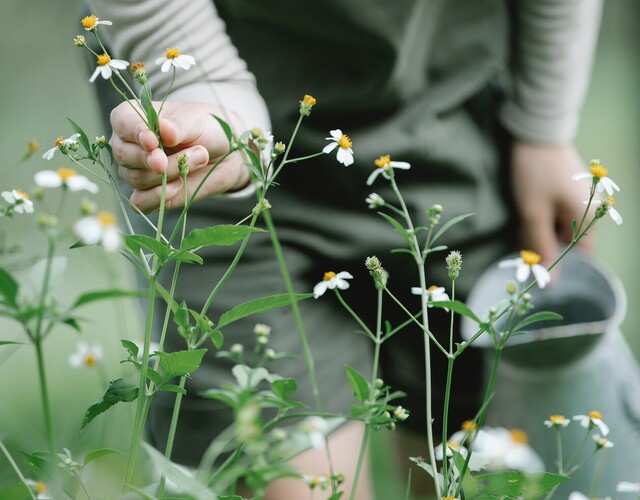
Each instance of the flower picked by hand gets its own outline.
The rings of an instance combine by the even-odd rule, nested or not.
[[[529,250],[521,250],[519,258],[503,261],[499,263],[498,267],[501,268],[516,267],[516,280],[519,282],[525,282],[532,273],[540,289],[544,288],[551,280],[550,274],[544,266],[540,265],[541,257],[539,254]]]
[[[614,191],[620,191],[619,186],[612,180],[608,176],[608,169],[603,165],[602,165],[598,159],[593,159],[591,162],[589,172],[578,173],[572,176],[572,180],[591,179],[597,186],[597,190],[600,192],[606,191],[608,195],[613,195]]]

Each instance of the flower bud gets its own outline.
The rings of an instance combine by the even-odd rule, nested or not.
[[[274,146],[273,151],[276,155],[280,155],[284,153],[286,150],[286,146],[283,142],[277,141]]]
[[[74,39],[74,44],[78,47],[85,47],[86,45],[86,40],[84,36],[82,35],[77,35]]]
[[[457,279],[461,270],[462,264],[462,259],[460,251],[452,251],[446,258],[445,260],[447,267],[449,279],[453,280]]]
[[[310,95],[305,95],[300,102],[300,114],[303,116],[309,116],[311,110],[316,103],[316,99]]]
[[[518,292],[518,287],[516,283],[515,282],[510,280],[505,284],[505,288],[506,292],[510,295],[514,295]]]

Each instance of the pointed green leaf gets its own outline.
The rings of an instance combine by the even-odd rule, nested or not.
[[[72,310],[89,303],[110,298],[131,297],[142,297],[146,295],[144,292],[140,291],[131,290],[109,289],[110,290],[105,290],[82,293],[68,310]]]
[[[7,345],[25,345],[27,344],[23,342],[11,341],[0,341],[0,346]]]
[[[192,230],[183,241],[182,246],[182,250],[190,250],[207,246],[230,246],[244,239],[251,234],[257,232],[263,232],[264,230],[254,227],[243,225],[218,225],[205,228],[197,229]]]
[[[407,231],[401,224],[392,217],[382,212],[378,212],[378,214],[388,221],[394,228],[405,240],[410,247],[411,245],[411,240]]]
[[[162,386],[161,390],[171,392],[178,393],[184,396],[186,396],[187,393],[185,389],[177,385],[171,384],[166,384]]]
[[[23,460],[34,473],[35,477],[44,478],[50,477],[53,472],[53,464],[51,460],[44,457],[50,457],[50,453],[46,452],[35,452],[31,454],[21,451],[20,452]]]
[[[0,294],[4,297],[6,304],[16,309],[17,305],[16,299],[19,287],[18,284],[9,273],[0,267]]]
[[[92,461],[103,456],[111,454],[119,454],[120,451],[112,449],[101,449],[88,453],[85,457],[83,463],[83,467]]]
[[[227,122],[217,116],[212,114],[211,116],[216,119],[216,120],[220,125],[230,145],[233,141],[233,133],[231,128]]]
[[[480,495],[489,495],[506,496],[520,498],[542,498],[546,492],[570,478],[566,476],[546,472],[533,475],[529,475],[519,471],[507,471],[501,472],[475,475],[476,482],[482,484]]]
[[[210,337],[216,349],[220,349],[222,346],[224,341],[224,337],[221,331],[217,330],[214,330],[209,333],[209,337]]]
[[[464,214],[453,218],[444,223],[432,238],[430,243],[433,244],[439,238],[447,231],[452,227],[465,219],[475,215],[474,213],[467,213],[469,214]]]
[[[189,326],[189,321],[190,317],[188,308],[184,299],[179,305],[178,309],[174,313],[173,319],[176,324],[184,331],[188,330]]]
[[[151,100],[151,96],[144,88],[141,94],[141,104],[147,118],[147,121],[150,129],[158,136],[159,132],[159,123],[157,111],[155,109]]]
[[[179,351],[168,353],[157,353],[160,358],[160,363],[165,379],[171,379],[175,377],[183,376],[194,372],[198,369],[207,350],[203,349]]]
[[[514,330],[520,330],[526,326],[539,322],[544,321],[555,321],[562,320],[563,316],[557,313],[549,311],[541,311],[527,316],[520,321],[514,328]]]
[[[123,347],[127,350],[131,358],[135,359],[134,360],[138,358],[139,348],[137,344],[131,341],[125,339],[121,339],[121,343]]]
[[[239,305],[221,315],[217,327],[221,328],[229,324],[238,320],[254,314],[268,311],[273,309],[290,305],[293,301],[301,301],[314,296],[309,292],[308,294],[294,294],[292,298],[289,294],[273,295],[252,300]]]
[[[79,141],[90,157],[94,157],[91,150],[90,143],[86,134],[81,127],[74,122],[74,121],[67,117],[67,119],[73,129],[76,133],[80,134]]]
[[[182,250],[183,251],[173,252],[168,257],[167,261],[175,261],[189,263],[196,263],[202,265],[204,261],[200,256],[190,251]]]
[[[260,160],[258,156],[251,148],[247,147],[247,148],[243,149],[250,159],[252,163],[254,168],[259,172],[262,172],[262,165]]]
[[[360,374],[357,370],[348,365],[345,365],[346,373],[349,381],[351,385],[354,390],[354,395],[358,401],[363,402],[367,400],[370,392],[369,385],[365,377]]]
[[[246,365],[238,365],[233,366],[232,373],[236,379],[238,386],[244,389],[256,387],[262,381],[269,378],[269,372],[263,367],[252,368]]]
[[[81,431],[87,425],[98,415],[104,412],[114,405],[120,402],[130,402],[135,400],[138,396],[138,382],[132,379],[118,379],[111,382],[109,386],[100,398],[94,404],[90,406],[86,413],[81,426]]]
[[[165,244],[145,235],[125,235],[124,239],[126,246],[136,253],[140,251],[141,247],[148,249],[162,260],[166,259],[169,255],[171,251]]]
[[[297,390],[297,383],[295,379],[291,378],[282,378],[274,381],[271,385],[271,387],[274,393],[283,400],[287,400],[291,394]]]
[[[202,397],[219,401],[228,406],[235,409],[236,401],[234,396],[231,392],[219,389],[211,389],[206,391],[199,393]]]
[[[437,301],[429,302],[429,306],[432,306],[438,308],[448,309],[468,318],[481,325],[482,321],[465,303],[456,300],[454,301]]]

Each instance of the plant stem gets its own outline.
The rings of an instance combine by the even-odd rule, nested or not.
[[[362,466],[364,459],[370,431],[370,426],[367,424],[365,424],[360,450],[359,452],[358,461],[350,496],[350,500],[354,500],[355,498],[360,477]]]
[[[22,483],[27,489],[32,499],[36,500],[36,496],[34,494],[32,488],[28,484],[26,479],[21,472],[19,468],[6,448],[0,439],[0,449],[4,454],[7,460],[10,464],[14,470],[16,474]]]
[[[453,367],[455,359],[452,355],[447,360],[447,375],[443,411],[442,432],[443,452],[443,456],[446,457],[447,450],[448,428],[448,419],[450,399],[452,381]],[[448,465],[448,460],[443,460],[442,472],[443,478],[443,495],[448,495],[449,488]],[[449,354],[453,355],[453,337],[454,315],[453,311],[451,311],[449,343]],[[452,292],[451,301],[455,300],[455,279],[452,282]]]

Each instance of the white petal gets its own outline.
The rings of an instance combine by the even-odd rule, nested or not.
[[[168,72],[172,64],[172,60],[170,59],[168,59],[164,61],[161,67],[161,72]]]
[[[338,141],[342,136],[343,135],[341,129],[335,129],[330,131],[330,136],[332,137],[328,137],[325,139],[332,139],[336,141]]]
[[[515,259],[510,259],[499,262],[498,267],[501,268],[517,267],[521,265],[523,262],[521,258],[517,258]]]
[[[602,434],[602,436],[607,436],[609,433],[609,429],[608,425],[603,422],[602,420],[598,419],[593,419],[593,422],[598,428]]]
[[[313,448],[317,450],[321,450],[324,449],[325,445],[325,441],[324,436],[321,432],[313,432],[309,434],[310,441]]]
[[[589,173],[585,172],[582,173],[574,174],[572,177],[573,180],[579,180],[589,178],[589,179],[593,178],[593,175]]]
[[[532,267],[532,271],[535,278],[537,282],[538,287],[541,289],[545,287],[551,280],[550,274],[545,267],[535,263]]]
[[[618,211],[615,208],[611,207],[607,210],[611,218],[616,224],[621,225],[623,221],[621,216]]]
[[[599,191],[606,190],[607,194],[609,195],[613,195],[614,191],[614,190],[619,191],[620,191],[620,189],[615,182],[614,183],[611,179],[607,177],[602,177],[599,182],[598,187]]]
[[[528,278],[530,274],[531,269],[529,265],[522,263],[517,267],[516,274],[516,280],[520,282],[525,282]]]
[[[193,56],[189,55],[183,55],[179,57],[182,57],[190,66],[196,64],[195,58]]]
[[[345,271],[340,271],[342,272],[337,273],[336,277],[338,278],[345,279],[353,279],[353,277],[349,272]]]
[[[168,59],[165,57],[161,57],[157,59],[156,59],[155,63],[156,65],[160,65],[164,63]]]
[[[640,483],[636,483],[624,481],[617,483],[616,491],[621,492],[640,493]]]
[[[33,202],[29,200],[24,200],[21,204],[16,207],[20,207],[23,209],[24,213],[33,213],[34,209]]]
[[[343,290],[348,289],[350,285],[349,282],[346,281],[342,279],[336,279],[335,282],[336,286],[340,289]]]
[[[98,66],[94,71],[89,80],[92,84],[94,82],[98,75],[99,73],[100,75],[101,69],[103,67]]]
[[[46,151],[42,156],[43,159],[50,160],[52,159],[55,153],[58,149],[57,146],[54,147]]]
[[[102,245],[106,251],[112,252],[116,251],[120,248],[121,244],[121,236],[119,232],[115,227],[111,227],[104,230],[102,238]]]
[[[69,189],[74,192],[82,190],[86,190],[94,194],[96,194],[99,190],[98,186],[92,182],[86,177],[82,175],[75,175],[67,179],[66,183]]]
[[[383,170],[379,168],[376,168],[370,175],[367,180],[366,183],[368,185],[372,185],[376,178],[381,174]]]
[[[393,168],[395,168],[407,170],[410,169],[410,164],[406,162],[402,162],[392,161],[388,164]]]
[[[103,20],[105,21],[97,21],[96,24],[98,25],[102,24],[103,25],[112,25],[112,22],[107,20]]]
[[[127,68],[129,64],[127,60],[123,60],[114,59],[110,61],[109,66],[112,66],[111,67],[119,70],[123,70]]]
[[[354,160],[353,159],[353,155],[349,153],[349,151],[342,148],[339,148],[337,154],[337,159],[338,161],[346,166],[348,166],[352,164]]]
[[[102,75],[103,79],[107,79],[111,78],[112,74],[113,73],[111,67],[108,65],[106,65],[101,67],[101,77]]]
[[[46,170],[38,172],[34,175],[34,181],[38,186],[46,188],[53,188],[60,187],[63,183],[61,178],[56,172],[49,170]]]
[[[321,296],[325,293],[328,287],[328,281],[323,280],[316,285],[315,286],[313,290],[314,296],[316,299]]]
[[[411,293],[417,295],[423,295],[424,290],[422,288],[418,287],[412,287],[411,289]]]
[[[14,196],[12,192],[7,191],[3,191],[1,194],[2,198],[8,203],[12,204],[16,201]]]
[[[98,243],[102,236],[103,231],[102,227],[96,218],[92,217],[85,217],[77,222],[74,227],[74,230],[77,236],[87,245],[93,245]]]
[[[331,142],[324,147],[322,151],[323,153],[327,154],[331,152],[338,146],[337,142]]]

